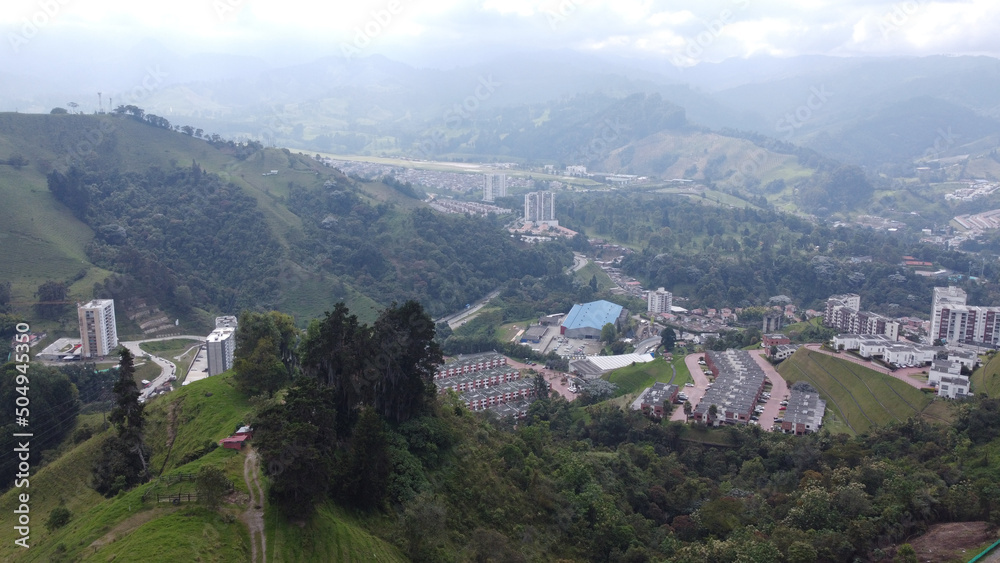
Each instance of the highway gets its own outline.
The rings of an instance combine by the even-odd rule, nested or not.
[[[446,322],[453,330],[471,318],[491,300],[499,296],[501,289],[496,289],[488,295],[472,304],[470,307],[459,312],[435,320],[435,324]]]

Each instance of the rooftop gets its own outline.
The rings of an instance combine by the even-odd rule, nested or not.
[[[622,313],[623,307],[619,305],[603,300],[593,302],[574,305],[564,321],[563,326],[568,329],[572,329],[588,327],[600,329],[606,324],[610,323],[614,324]]]

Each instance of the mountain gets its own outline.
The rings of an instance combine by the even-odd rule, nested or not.
[[[277,308],[295,315],[304,324],[340,301],[346,301],[366,319],[393,301],[419,300],[436,316],[460,309],[513,278],[542,277],[572,261],[565,245],[522,246],[503,231],[503,219],[433,213],[407,184],[355,181],[307,156],[249,144],[199,138],[166,128],[158,116],[0,114],[0,162],[18,162],[0,165],[0,194],[8,204],[3,210],[4,259],[0,268],[0,282],[11,281],[15,311],[28,315],[38,286],[50,280],[68,285],[68,301],[110,296],[121,301],[122,334],[138,334],[141,327],[129,321],[131,304],[162,308],[168,319],[179,319],[196,333],[208,327],[212,314],[233,314],[245,309]]]

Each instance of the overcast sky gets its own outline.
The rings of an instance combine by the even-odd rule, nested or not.
[[[660,2],[637,0],[480,0],[393,0],[334,2],[311,0],[172,0],[168,2],[129,0],[5,0],[0,16],[0,60],[37,60],[62,54],[80,57],[133,47],[150,38],[181,54],[208,52],[252,54],[276,63],[304,62],[307,58],[343,54],[376,54],[422,66],[450,66],[506,52],[522,52],[543,49],[568,49],[641,59],[665,59],[679,66],[753,55],[793,56],[802,54],[863,55],[1000,54],[1000,3],[995,0],[725,0]]]

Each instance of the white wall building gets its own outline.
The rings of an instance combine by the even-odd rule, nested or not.
[[[672,302],[672,293],[661,287],[654,291],[649,291],[647,296],[648,312],[655,313],[667,313],[671,312]]]
[[[984,344],[988,346],[997,346],[1000,342],[1000,307],[966,306],[967,295],[961,288],[950,286],[934,288],[930,338],[953,344]]]
[[[941,378],[938,388],[938,397],[945,397],[953,399],[958,398],[964,398],[969,392],[970,387],[969,378],[962,376],[947,376]]]
[[[525,193],[524,221],[539,224],[545,224],[557,226],[558,222],[555,217],[554,204],[554,193],[548,191]]]
[[[207,353],[208,371],[209,376],[214,376],[222,373],[232,368],[233,366],[236,341],[235,335],[236,331],[236,327],[220,327],[211,332],[208,336],[206,349]]]
[[[483,176],[483,201],[492,202],[498,197],[503,197],[507,196],[507,191],[506,176],[503,174],[489,174]]]
[[[78,306],[78,318],[82,344],[81,351],[81,357],[86,358],[109,356],[118,345],[118,340],[113,300],[93,300],[88,303]]]

